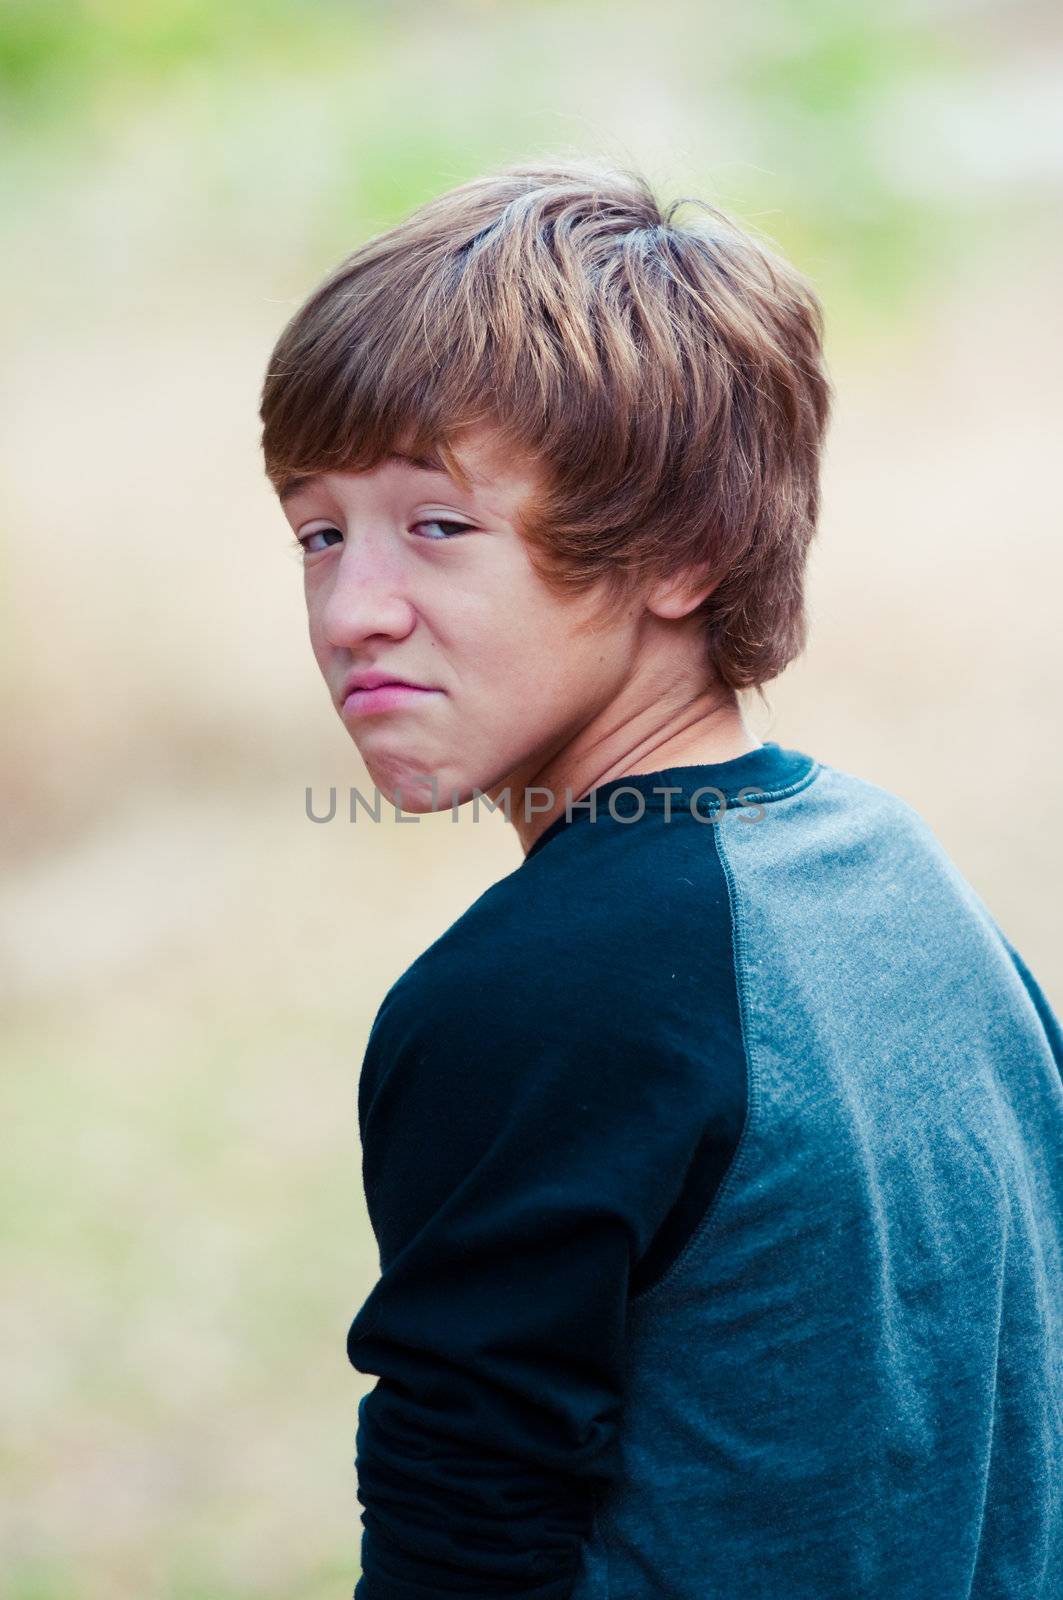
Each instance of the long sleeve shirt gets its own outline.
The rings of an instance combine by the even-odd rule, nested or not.
[[[597,785],[594,806],[554,820],[516,870],[488,889],[391,987],[374,1020],[358,1089],[364,1185],[382,1270],[348,1333],[350,1362],[378,1380],[359,1406],[356,1464],[364,1534],[356,1600],[417,1600],[454,1595],[534,1600],[731,1596],[997,1595],[994,1573],[1022,1573],[1024,1596],[1048,1596],[1027,1574],[1063,1571],[1044,1498],[1063,1494],[1063,1420],[1040,1411],[1036,1447],[1024,1448],[1030,1416],[997,1446],[998,1501],[975,1505],[993,1460],[968,1460],[994,1404],[984,1368],[994,1325],[955,1334],[956,1293],[904,1275],[908,1250],[930,1261],[996,1244],[983,1193],[957,1194],[949,1137],[1029,1193],[1016,1294],[1048,1296],[1063,1240],[1061,1032],[1037,982],[909,806],[873,787],[772,742],[731,762],[666,769]],[[945,1411],[946,1341],[963,1346],[975,1391],[959,1437],[949,1412],[956,1481],[939,1512],[957,1518],[955,1571],[941,1587],[926,1578],[928,1546],[898,1522],[925,1462],[926,1437],[902,1403]],[[1012,1406],[1060,1370],[1063,1325],[1047,1313],[1015,1345],[1028,1364]],[[905,1171],[900,1123],[933,1105],[952,1117]],[[1006,1506],[1021,1473],[1042,1509],[1018,1514],[1029,1554],[1012,1558]],[[823,1446],[822,1429],[845,1402],[860,1419],[861,1438]],[[1016,1085],[1027,1097],[1023,1132],[985,1110]],[[876,1476],[885,1506],[860,1513],[844,1474]],[[863,1288],[859,1323],[838,1294]],[[869,1470],[866,1452],[885,1452],[889,1467]]]

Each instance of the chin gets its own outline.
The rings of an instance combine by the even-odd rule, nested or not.
[[[421,814],[461,807],[477,797],[484,798],[490,789],[496,788],[503,782],[496,768],[484,763],[482,771],[471,775],[468,763],[435,759],[418,763],[408,757],[396,757],[360,752],[372,782],[389,804],[398,805],[403,812]]]
[[[451,777],[447,771],[441,771],[428,762],[420,763],[401,758],[376,757],[362,753],[362,757],[373,785],[390,805],[398,806],[403,812],[421,814],[449,808],[451,802]]]

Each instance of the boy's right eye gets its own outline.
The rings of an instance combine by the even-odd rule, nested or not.
[[[342,539],[342,534],[336,528],[327,528],[323,529],[313,530],[308,534],[296,540],[305,553],[313,553],[328,546],[315,546],[310,542],[319,537],[323,538],[327,535],[334,535],[336,539]]]

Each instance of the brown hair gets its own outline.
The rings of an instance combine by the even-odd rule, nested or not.
[[[455,451],[465,430],[487,424],[508,447],[537,467],[543,494],[531,497],[519,529],[539,576],[558,593],[581,593],[596,584],[621,603],[640,582],[689,571],[715,582],[700,606],[710,670],[731,690],[757,686],[778,675],[805,646],[804,569],[819,507],[819,457],[832,394],[822,357],[822,311],[811,286],[791,265],[708,202],[682,198],[662,209],[643,175],[583,159],[506,165],[432,199],[399,224],[369,239],[332,270],[285,325],[269,360],[260,407],[266,472],[277,493],[303,472],[370,469],[397,449],[440,460],[460,485],[469,486]],[[672,219],[688,203],[706,214],[680,226]]]

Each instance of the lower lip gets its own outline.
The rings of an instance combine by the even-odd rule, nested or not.
[[[380,712],[407,707],[416,701],[439,691],[402,684],[388,684],[372,689],[356,690],[347,695],[342,706],[342,715],[361,714]]]

